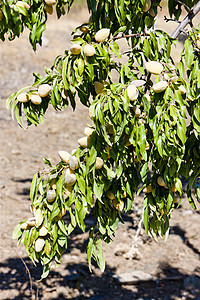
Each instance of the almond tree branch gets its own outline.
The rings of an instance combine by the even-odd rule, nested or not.
[[[197,14],[200,10],[200,1],[198,1],[198,2],[191,10],[188,14],[180,24],[172,34],[171,37],[176,39],[182,31],[187,25],[191,23],[192,20]]]
[[[177,0],[175,1],[181,4],[190,12],[191,11],[190,7],[186,5],[186,4],[179,0]]]

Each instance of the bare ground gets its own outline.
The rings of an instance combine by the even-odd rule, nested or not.
[[[82,234],[78,229],[69,240],[69,249],[63,257],[61,266],[52,269],[48,278],[42,282],[37,282],[41,274],[41,267],[34,267],[28,258],[23,244],[16,248],[16,242],[11,239],[13,229],[18,222],[32,215],[29,210],[29,191],[32,177],[37,170],[43,169],[42,159],[44,156],[56,163],[58,159],[57,150],[63,150],[70,151],[77,146],[77,139],[83,135],[83,129],[90,121],[88,117],[88,110],[79,104],[75,113],[69,107],[65,112],[55,113],[51,108],[47,114],[44,123],[37,128],[33,127],[24,132],[11,118],[11,113],[5,109],[6,98],[13,92],[22,87],[32,83],[32,72],[39,72],[43,74],[44,66],[51,66],[56,55],[63,53],[70,43],[70,33],[80,20],[87,21],[89,17],[85,11],[75,10],[71,15],[56,22],[54,18],[49,21],[45,35],[43,48],[39,47],[35,55],[27,41],[27,32],[21,38],[11,42],[0,43],[0,67],[1,71],[0,90],[0,130],[1,135],[0,152],[0,218],[1,222],[0,241],[0,299],[31,299],[31,287],[29,277],[24,262],[30,271],[33,285],[33,299],[45,299],[88,299],[92,300],[127,299],[200,299],[200,206],[194,212],[187,202],[187,198],[183,198],[181,206],[175,210],[171,222],[171,229],[169,237],[166,243],[162,240],[157,243],[147,236],[142,227],[137,240],[134,245],[131,258],[127,257],[135,236],[142,213],[142,197],[138,197],[135,201],[133,209],[129,215],[124,217],[125,223],[120,225],[113,242],[104,247],[106,262],[106,271],[102,274],[94,265],[93,274],[89,272],[86,259],[85,248],[87,242],[88,232]],[[131,273],[137,270],[142,271],[152,276],[150,280],[143,282],[139,281],[134,284],[120,284],[115,277],[124,273]],[[90,216],[87,220],[87,228],[91,225],[94,220]]]

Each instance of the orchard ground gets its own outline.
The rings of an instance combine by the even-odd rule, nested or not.
[[[74,8],[70,15],[63,17],[58,22],[54,16],[49,18],[43,42],[43,48],[39,47],[35,55],[28,42],[27,31],[21,38],[11,42],[0,43],[0,67],[1,71],[0,90],[0,137],[0,218],[1,222],[0,229],[0,299],[31,299],[30,284],[28,274],[21,258],[25,261],[31,273],[34,293],[38,290],[38,299],[101,299],[200,299],[200,205],[197,204],[197,211],[192,210],[184,195],[180,207],[174,211],[171,221],[171,228],[169,237],[166,243],[161,238],[157,244],[152,238],[148,237],[142,227],[132,250],[132,257],[128,257],[142,213],[142,195],[136,198],[132,210],[128,216],[124,216],[125,224],[120,224],[113,242],[104,247],[106,262],[106,271],[102,274],[94,265],[92,275],[88,269],[85,250],[88,235],[88,231],[82,235],[78,229],[69,239],[69,250],[63,255],[61,266],[52,269],[48,278],[42,282],[37,281],[41,274],[41,267],[35,268],[28,258],[23,244],[16,248],[16,241],[12,239],[12,232],[17,223],[26,218],[31,217],[30,208],[29,191],[32,177],[37,170],[43,170],[44,166],[42,159],[46,157],[56,164],[59,160],[57,152],[61,150],[70,151],[78,146],[77,140],[84,135],[83,130],[86,125],[92,123],[88,116],[88,110],[79,104],[75,113],[70,107],[63,112],[56,112],[51,109],[47,113],[44,124],[38,126],[38,128],[32,127],[25,131],[18,127],[17,123],[12,121],[11,112],[6,110],[5,101],[11,93],[33,82],[32,72],[38,72],[44,75],[44,66],[51,66],[55,57],[70,48],[70,34],[74,28],[80,24],[80,19],[84,22],[88,20],[88,15],[85,9]],[[135,283],[128,282],[130,277],[136,271],[141,271],[140,276]],[[157,20],[157,27],[162,28],[164,23],[163,18]],[[168,24],[170,34],[176,25],[170,22]],[[92,216],[87,219],[88,229],[93,223]],[[127,273],[123,284],[119,279],[123,273]],[[175,57],[178,57],[182,43],[175,51]],[[199,23],[199,16],[194,22]]]

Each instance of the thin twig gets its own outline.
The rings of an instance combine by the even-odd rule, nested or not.
[[[179,0],[174,0],[177,2],[181,4],[186,7],[189,12],[191,11],[191,8],[181,1]]]
[[[134,37],[149,36],[149,34],[147,33],[140,33],[142,34],[138,33],[136,33],[134,34],[124,35],[113,37],[112,40],[116,40],[124,38]]]
[[[165,16],[164,15],[164,19],[167,23],[168,22],[172,21],[180,24],[181,22],[182,21],[178,21],[175,17],[174,19],[170,18],[168,18]]]
[[[31,276],[31,274],[28,267],[26,263],[23,259],[13,247],[13,249],[14,251],[20,260],[21,260],[25,267],[29,277],[30,287],[31,295],[31,299],[34,300],[33,288],[33,284]],[[39,298],[37,296],[36,300]]]
[[[138,238],[141,232],[142,226],[144,219],[144,213],[143,213],[141,218],[138,224],[137,230],[135,235],[134,238],[133,243],[132,241],[131,247],[129,251],[126,255],[127,258],[132,258],[133,256],[134,250],[138,240]]]

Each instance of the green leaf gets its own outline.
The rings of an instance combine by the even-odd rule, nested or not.
[[[18,239],[20,237],[22,237],[20,236],[24,233],[23,232],[21,229],[21,224],[18,224],[15,228],[13,232],[12,238],[14,239]]]
[[[85,195],[85,188],[86,188],[85,184],[85,180],[83,178],[79,177],[77,179],[78,185],[82,194]]]
[[[94,180],[94,188],[93,186],[94,190],[94,193],[97,198],[97,199],[101,201],[101,198],[103,194],[104,184],[105,183],[99,183]]]
[[[184,146],[187,138],[186,133],[186,126],[185,128],[181,126],[182,125],[178,123],[177,128],[177,134],[181,141]]]
[[[98,260],[98,264],[102,272],[104,272],[105,268],[105,260],[102,249],[102,241],[100,238],[97,243]]]
[[[146,233],[148,234],[149,228],[149,209],[147,205],[144,209],[144,224]]]
[[[119,45],[115,42],[114,41],[111,45],[110,43],[110,47],[113,53],[119,58],[123,57],[122,56],[119,49]]]
[[[91,231],[89,237],[89,239],[87,247],[87,258],[90,272],[92,272],[91,267],[91,261],[93,249],[94,247],[92,235],[93,235],[93,231]]]
[[[185,42],[185,46],[184,44],[185,50],[185,60],[186,66],[189,68],[187,69],[191,69],[191,66],[193,62],[194,58],[193,48],[192,44],[188,38]]]
[[[67,226],[63,220],[59,220],[58,223],[58,225],[62,232],[67,236],[68,234],[66,228],[67,230]]]
[[[63,63],[62,72],[62,78],[64,85],[64,87],[67,91],[69,87],[69,86],[66,76],[67,66],[69,59],[69,57],[66,57]]]
[[[36,173],[33,178],[31,185],[30,194],[31,203],[33,204],[35,199],[35,195],[37,191],[36,190],[38,175],[38,173]]]
[[[48,276],[50,271],[50,263],[45,265],[44,266],[43,271],[40,281]]]
[[[185,74],[185,70],[183,61],[180,61],[178,65],[179,73],[181,78],[184,79]]]

